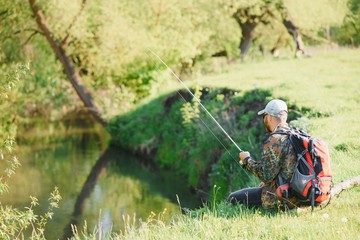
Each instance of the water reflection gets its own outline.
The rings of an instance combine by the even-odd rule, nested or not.
[[[165,208],[168,214],[162,216],[165,219],[170,218],[173,212],[180,212],[176,196],[177,194],[181,201],[181,207],[193,208],[200,204],[188,190],[181,177],[175,176],[172,172],[156,170],[141,163],[131,154],[111,148],[108,148],[93,167],[76,201],[72,219],[65,229],[64,239],[72,235],[71,228],[71,224],[77,225],[78,227],[83,225],[82,219],[87,219],[90,226],[101,224],[102,233],[106,234],[108,230],[118,231],[123,229],[123,216],[134,216],[138,219],[146,220],[151,211],[158,213],[163,212]],[[103,176],[100,175],[104,172]]]
[[[90,195],[93,190],[100,175],[105,169],[106,165],[112,160],[111,156],[112,152],[107,148],[105,151],[97,161],[87,178],[77,198],[74,208],[74,210],[69,223],[64,230],[64,234],[63,239],[71,238],[72,234],[72,226],[75,225],[75,226],[79,225],[79,220],[80,220],[86,206],[86,202],[90,197]]]
[[[166,207],[169,218],[173,212],[179,212],[179,207],[176,200],[176,194],[180,199],[182,207],[195,207],[200,204],[189,191],[182,177],[174,176],[172,172],[155,170],[140,163],[136,157],[126,152],[116,149],[108,148],[107,143],[108,139],[102,129],[92,125],[72,127],[43,123],[22,133],[18,138],[20,152],[18,156],[22,164],[10,184],[10,193],[3,196],[1,202],[21,209],[30,203],[29,195],[38,197],[40,204],[39,208],[35,210],[37,214],[44,214],[47,210],[47,200],[51,191],[57,186],[63,199],[60,203],[60,208],[55,211],[54,218],[47,223],[45,236],[49,239],[58,239],[69,235],[69,224],[76,224],[80,232],[86,220],[89,231],[93,231],[94,226],[100,223],[105,234],[109,229],[116,232],[123,228],[123,215],[135,216],[139,219],[146,220],[152,210],[156,213],[162,212]]]

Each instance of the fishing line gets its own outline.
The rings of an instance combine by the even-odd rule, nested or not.
[[[226,151],[228,154],[232,159],[242,170],[248,177],[252,177],[251,176],[247,171],[242,168],[240,162],[239,164],[239,160],[235,159],[233,155],[230,151],[216,135],[212,129],[205,123],[203,119],[200,116],[196,119],[199,119],[202,123],[212,134],[215,138],[222,146]],[[188,102],[182,94],[177,90],[176,90],[185,103],[189,103]],[[191,105],[192,110],[195,110],[193,106]]]
[[[159,56],[150,49],[146,49],[155,56],[172,74],[182,85],[190,94],[199,104],[203,109],[206,112],[222,131],[226,136],[237,148],[240,152],[244,152],[243,151],[230,136],[223,128],[207,109],[206,109],[200,101],[191,91],[186,85],[174,72]]]
[[[216,139],[222,146],[227,152],[234,161],[240,166],[241,166],[238,160],[236,160],[228,149],[216,135],[211,129],[204,121],[200,116],[196,119],[199,119],[202,123],[212,134]],[[187,102],[183,95],[178,91],[177,92],[181,97],[184,101],[186,104]],[[191,105],[190,105],[193,110],[195,110],[193,106]]]
[[[158,55],[151,50],[147,49],[150,53],[158,59],[167,69],[182,85],[199,104],[204,111],[225,135],[236,147],[241,153],[243,151],[235,142],[224,129],[199,100],[185,84],[174,72]],[[239,160],[235,159],[233,155],[230,151],[209,126],[205,123],[203,119],[200,116],[196,119],[199,119],[202,123],[211,133],[226,151],[230,156],[243,171],[247,176],[251,176],[240,166]],[[185,103],[189,103],[188,102],[182,94],[177,90],[176,90]],[[194,109],[193,105],[189,104],[193,111]]]

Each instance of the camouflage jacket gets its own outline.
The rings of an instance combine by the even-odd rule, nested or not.
[[[271,133],[265,137],[261,160],[257,161],[250,157],[245,160],[242,166],[244,169],[258,177],[265,185],[262,191],[262,206],[265,208],[280,208],[285,202],[276,196],[275,192],[278,185],[278,176],[280,172],[286,182],[289,182],[293,174],[297,157],[294,149],[293,148],[287,135],[281,134],[276,134],[276,132],[289,130],[289,126],[286,124],[281,124]],[[288,200],[293,203],[292,206],[297,205],[298,203],[295,198],[290,197]]]

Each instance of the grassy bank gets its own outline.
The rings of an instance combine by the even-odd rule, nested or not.
[[[248,150],[254,155],[259,155],[259,140],[264,130],[258,121],[255,114],[269,98],[281,98],[286,100],[293,111],[293,119],[298,119],[302,116],[300,123],[308,128],[309,132],[328,141],[331,152],[334,184],[359,174],[360,164],[358,160],[360,156],[360,125],[358,121],[360,114],[360,50],[344,50],[317,50],[312,57],[303,59],[283,58],[276,60],[267,59],[228,66],[226,71],[200,78],[191,83],[195,86],[210,86],[209,94],[201,93],[205,105],[221,122],[244,150]],[[169,103],[169,94],[150,101],[133,112],[112,121],[110,129],[114,137],[114,144],[119,144],[128,148],[152,154],[159,165],[176,169],[188,177],[187,181],[191,186],[202,187],[200,179],[209,177],[210,187],[214,184],[221,187],[217,194],[222,197],[237,187],[254,186],[257,181],[250,176],[246,176],[231,158],[236,158],[236,149],[221,138],[228,151],[215,140],[210,140],[214,137],[196,121],[186,123],[186,119],[194,119],[194,115],[185,106],[184,101],[178,99]],[[171,223],[164,223],[158,215],[136,227],[131,224],[121,238],[132,239],[202,239],[206,238],[217,239],[319,239],[325,237],[336,239],[344,238],[355,239],[360,238],[360,188],[354,188],[333,199],[332,204],[322,211],[316,211],[313,217],[306,209],[303,213],[280,213],[258,212],[239,208],[235,216],[230,217],[225,214],[234,211],[218,205],[217,210],[207,208],[196,218],[183,215],[175,216]],[[216,89],[225,87],[232,89],[231,93]]]
[[[358,197],[360,193],[359,189],[353,189],[342,194],[340,199],[334,199],[333,203],[328,207],[322,210],[316,210],[312,216],[309,210],[301,213],[292,212],[282,213],[272,213],[256,210],[250,210],[239,207],[235,209],[229,209],[223,206],[218,207],[216,211],[209,210],[197,217],[190,217],[186,215],[176,215],[171,223],[164,223],[161,219],[161,214],[148,219],[137,226],[128,221],[128,228],[123,233],[114,235],[113,239],[222,239],[274,239],[272,240],[284,239],[358,239],[360,234],[359,225],[359,214],[358,216],[359,203],[354,201],[354,197]]]

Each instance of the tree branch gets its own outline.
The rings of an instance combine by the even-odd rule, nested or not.
[[[34,31],[25,41],[22,45],[26,45],[31,39],[34,35],[35,36],[37,33],[41,33],[38,31]]]
[[[356,176],[356,177],[348,179],[335,185],[331,190],[331,195],[329,196],[333,197],[338,195],[344,190],[350,189],[351,188],[355,186],[360,186],[360,176]]]
[[[22,33],[21,32],[31,31],[32,32],[30,36],[27,39],[22,45],[24,45],[29,42],[29,41],[34,35],[38,33],[42,35],[45,35],[42,32],[36,29],[28,28],[30,29],[18,30],[16,31],[11,34],[4,36],[3,40],[12,39],[14,34],[15,35]]]
[[[71,33],[70,35],[72,29],[79,17],[83,11],[88,1],[87,0],[83,0],[79,11],[74,17],[73,19],[67,28],[67,33],[66,35],[61,42],[62,46],[66,47],[69,41],[70,37]]]

